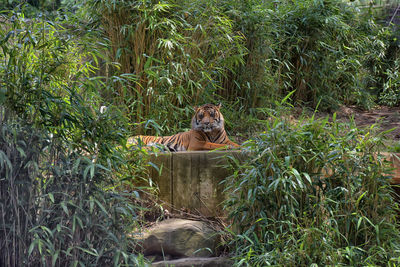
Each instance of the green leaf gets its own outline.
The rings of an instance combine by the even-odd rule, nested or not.
[[[37,242],[37,239],[35,239],[30,245],[28,251],[28,256],[30,256]]]
[[[122,48],[118,48],[115,56],[117,60],[118,59],[121,57],[123,50]]]
[[[55,202],[54,197],[55,196],[51,193],[48,194],[51,201],[53,204]]]
[[[60,203],[61,206],[63,210],[66,214],[68,216],[69,216],[69,212],[67,207],[64,201]]]
[[[93,256],[97,256],[95,257],[99,256],[99,255],[95,249],[93,249],[89,250],[81,247],[77,247],[77,248],[86,253]]]
[[[359,230],[359,228],[362,222],[363,218],[364,217],[360,217],[358,220],[357,225],[357,230]]]
[[[311,184],[312,184],[312,181],[310,175],[307,173],[303,172],[303,174],[307,181]]]
[[[3,105],[6,101],[6,97],[7,89],[5,88],[0,88],[0,105]]]
[[[95,166],[108,172],[112,171],[111,170],[100,164],[96,164]]]
[[[281,100],[280,104],[283,105],[285,103],[286,103],[287,100],[291,98],[290,97],[297,91],[295,90],[294,90],[290,92]]]
[[[80,157],[74,162],[72,170],[73,173],[77,173],[78,172],[78,168],[81,161],[81,158]]]
[[[359,204],[362,199],[367,193],[369,191],[365,191],[364,193],[360,195],[361,196],[357,199],[356,204],[357,209],[359,205]]]
[[[94,176],[95,168],[95,164],[91,164],[93,165],[90,165],[90,172],[91,180]]]
[[[38,239],[38,246],[39,254],[42,255],[42,240]]]
[[[296,169],[292,168],[292,172],[296,178],[298,184],[300,188],[304,188],[304,185],[300,174]]]
[[[144,70],[147,70],[149,67],[152,61],[152,58],[150,57],[148,57],[144,65]]]
[[[106,214],[108,214],[107,210],[106,210],[102,204],[96,199],[93,200],[96,202],[96,203],[98,207],[100,207],[101,210]]]
[[[114,260],[113,258],[114,266],[118,267],[116,266],[119,266],[120,256],[120,252],[121,254],[120,250],[117,250],[114,254]]]
[[[4,166],[4,162],[6,163],[9,171],[11,172],[13,169],[12,164],[8,157],[7,156],[4,152],[0,150],[0,162],[2,167]]]
[[[76,216],[74,215],[72,219],[72,232],[75,232],[76,228]]]
[[[93,213],[94,205],[93,197],[91,196],[89,200],[89,211],[91,215]]]
[[[56,262],[58,258],[60,250],[55,250],[57,251],[53,254],[52,259],[52,266],[55,266],[56,264]]]

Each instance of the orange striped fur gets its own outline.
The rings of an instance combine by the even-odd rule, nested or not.
[[[229,139],[224,128],[224,119],[220,111],[221,105],[206,104],[199,107],[195,107],[195,114],[192,119],[192,128],[190,131],[178,133],[174,135],[165,137],[147,136],[135,136],[128,139],[128,143],[134,144],[138,144],[142,143],[148,145],[160,144],[166,146],[171,152],[184,151],[211,150],[220,148],[223,149],[229,149],[239,147],[239,145],[229,140]]]

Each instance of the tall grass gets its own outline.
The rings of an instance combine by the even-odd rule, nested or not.
[[[268,265],[291,266],[327,265],[366,266],[394,266],[399,264],[399,255],[400,235],[396,220],[396,208],[389,183],[391,177],[386,174],[388,167],[379,152],[380,137],[372,134],[374,126],[364,131],[358,129],[351,125],[342,125],[334,120],[311,118],[295,123],[279,118],[275,118],[265,124],[265,131],[245,145],[245,149],[251,156],[243,163],[235,162],[237,170],[233,176],[226,181],[227,190],[231,194],[225,206],[237,232],[231,245],[236,253],[236,266],[264,266]]]
[[[66,266],[71,265],[78,266],[118,265],[143,266],[144,260],[132,253],[136,242],[127,236],[137,225],[136,217],[140,208],[133,205],[124,194],[105,190],[101,187],[111,183],[112,174],[108,167],[91,161],[88,157],[66,150],[66,143],[49,142],[48,136],[25,124],[3,117],[0,125],[2,133],[0,141],[1,147],[0,160],[1,184],[0,197],[1,219],[0,227],[1,243],[1,254],[0,263],[4,266]]]
[[[353,3],[341,0],[327,1],[315,1],[307,0],[274,2],[225,0],[221,1],[129,1],[91,0],[86,2],[89,12],[97,20],[104,35],[108,40],[108,54],[112,62],[118,62],[118,67],[108,67],[106,76],[123,73],[124,80],[109,78],[110,88],[102,94],[114,102],[125,107],[125,111],[134,125],[140,126],[133,131],[142,132],[148,131],[141,123],[148,121],[157,123],[165,134],[174,133],[187,127],[190,123],[191,107],[199,103],[223,101],[228,117],[237,118],[238,110],[248,111],[260,118],[259,108],[272,107],[275,100],[282,98],[294,90],[293,103],[315,107],[320,102],[320,109],[333,110],[341,104],[355,104],[369,109],[380,99],[383,104],[396,96],[395,60],[388,60],[389,51],[393,45],[391,38],[392,30],[376,23],[374,15],[366,9],[361,9]]]
[[[213,1],[131,1],[119,2],[108,0],[87,2],[98,17],[105,36],[110,40],[109,53],[111,60],[119,63],[118,69],[111,69],[110,73],[123,73],[131,78],[130,82],[126,83],[111,90],[106,94],[116,103],[126,105],[126,112],[133,122],[137,123],[149,119],[155,120],[164,126],[183,128],[192,112],[192,106],[205,102],[220,86],[219,82],[226,71],[241,63],[245,49],[242,44],[243,39],[241,35],[233,31],[231,22]],[[181,120],[183,112],[186,121]]]
[[[296,1],[267,2],[263,1],[229,1],[230,15],[234,21],[235,28],[241,31],[246,37],[246,46],[249,52],[245,59],[245,64],[240,67],[235,78],[236,93],[243,98],[249,107],[259,107],[276,99],[281,99],[291,91],[296,90],[292,101],[314,107],[320,102],[320,109],[333,110],[340,104],[355,104],[366,107],[372,106],[375,100],[374,81],[378,75],[371,66],[371,61],[378,65],[384,61],[384,54],[388,48],[387,29],[375,23],[374,18],[366,12],[361,12],[358,8],[347,2],[339,0],[327,1],[300,0]]]

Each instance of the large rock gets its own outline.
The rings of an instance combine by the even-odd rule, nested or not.
[[[143,251],[145,256],[157,256],[177,258],[186,257],[209,257],[214,254],[216,243],[217,245],[218,234],[203,222],[190,220],[178,219],[170,219],[161,222],[149,229],[143,236]]]
[[[234,264],[233,263],[230,259],[221,257],[214,257],[210,258],[184,258],[175,260],[165,261],[161,261],[153,263],[152,262],[152,267],[172,267],[170,266],[179,267],[230,267]]]

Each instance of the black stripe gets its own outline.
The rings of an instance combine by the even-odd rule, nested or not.
[[[221,136],[223,132],[221,131],[220,131],[217,137],[216,137],[214,141],[217,141]]]

